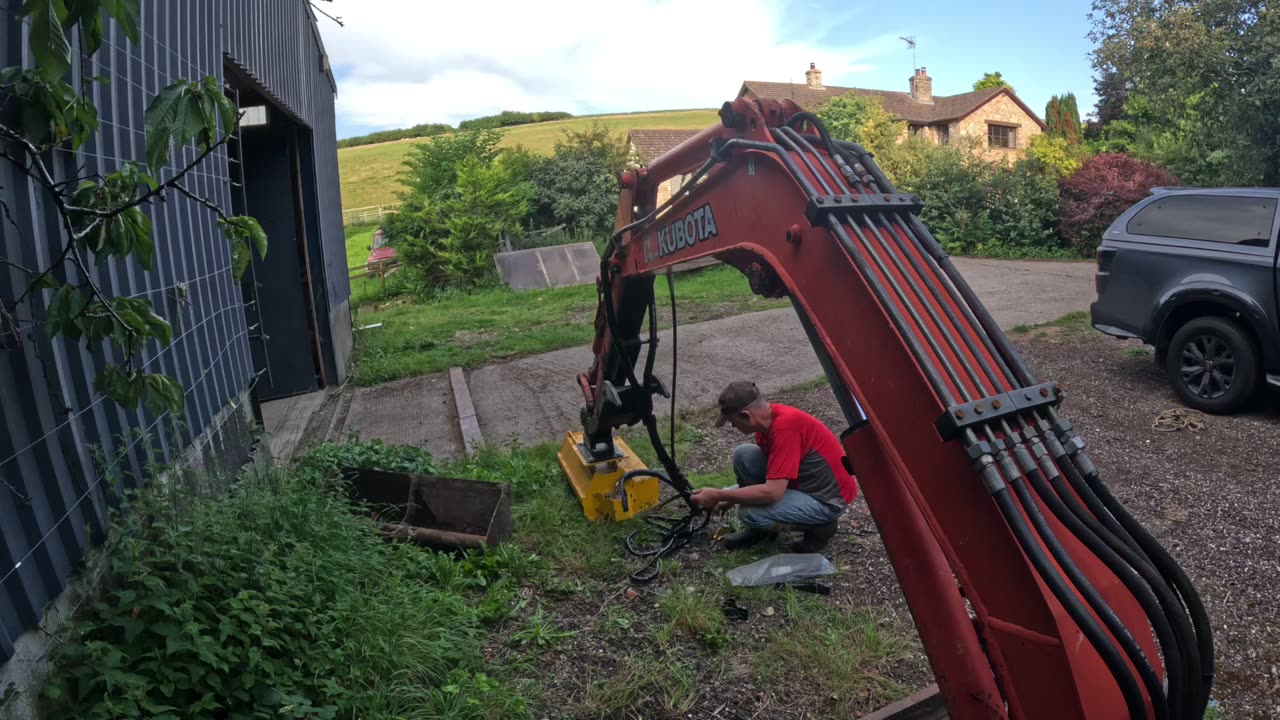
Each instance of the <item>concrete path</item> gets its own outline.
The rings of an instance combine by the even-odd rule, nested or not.
[[[355,434],[364,440],[378,439],[388,444],[406,444],[424,448],[436,457],[447,458],[461,455],[463,445],[457,419],[457,414],[447,373],[438,373],[356,389],[339,437]]]
[[[269,446],[272,457],[284,463],[291,459],[301,444],[306,429],[312,417],[325,401],[326,391],[319,390],[313,392],[281,399],[264,402],[261,409],[263,418],[264,428],[269,437]]]
[[[781,308],[680,327],[678,397],[681,408],[709,407],[729,379],[753,378],[767,394],[819,377],[823,373],[793,309]],[[470,371],[468,381],[481,430],[487,443],[534,442],[560,439],[566,431],[578,428],[581,399],[574,378],[592,364],[590,348],[584,345]],[[1071,311],[1086,310],[1094,297],[1093,264],[956,258],[956,264],[1002,328],[1051,321]],[[663,332],[657,374],[670,383],[670,334]]]

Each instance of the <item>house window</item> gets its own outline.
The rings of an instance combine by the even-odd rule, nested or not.
[[[1016,128],[1007,126],[990,124],[988,127],[989,148],[1017,148],[1016,133]]]
[[[938,125],[936,127],[939,144],[944,145],[949,144],[949,125]]]
[[[925,125],[915,124],[909,124],[909,131],[912,136],[919,136],[923,133]]]

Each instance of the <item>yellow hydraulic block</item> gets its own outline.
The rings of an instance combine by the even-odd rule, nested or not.
[[[659,481],[652,477],[631,478],[619,491],[618,484],[625,472],[647,468],[620,438],[614,441],[618,453],[613,460],[594,461],[583,450],[583,433],[568,433],[557,455],[560,465],[582,505],[584,513],[589,520],[607,519],[616,521],[627,519],[659,503],[660,496]]]

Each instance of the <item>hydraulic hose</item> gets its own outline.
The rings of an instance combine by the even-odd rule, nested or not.
[[[1016,540],[1042,580],[1075,623],[1101,658],[1117,683],[1124,699],[1130,717],[1136,719],[1146,718],[1146,709],[1141,690],[1117,648],[1109,641],[1104,633],[1081,603],[1079,598],[1058,573],[1024,521],[1006,486],[992,492],[992,496]]]
[[[1190,709],[1196,705],[1197,693],[1187,679],[1199,675],[1200,659],[1192,626],[1173,590],[1147,560],[1109,532],[1087,511],[1064,481],[1061,474],[1049,474],[1048,487],[1039,487],[1038,492],[1053,512],[1126,586],[1142,606],[1152,625],[1160,644],[1169,680],[1171,702],[1174,717],[1198,720],[1202,715]],[[1068,471],[1066,461],[1060,461],[1064,473]]]
[[[1201,599],[1183,570],[1156,539],[1114,498],[1087,457],[1076,459],[1084,454],[1077,444],[1074,454],[1061,449],[1064,440],[1071,445],[1068,431],[1059,428],[1053,451],[1066,478],[1074,492],[1087,506],[1092,516],[1107,532],[1099,533],[1121,556],[1132,555],[1135,559],[1128,562],[1140,571],[1147,569],[1144,579],[1159,593],[1162,585],[1172,597],[1161,599],[1180,637],[1180,644],[1186,652],[1186,671],[1191,678],[1199,674],[1198,692],[1193,692],[1188,717],[1201,718],[1208,701],[1213,679],[1213,658],[1212,629]],[[1057,422],[1056,413],[1050,410],[1050,417]],[[1058,494],[1072,494],[1062,487]]]
[[[893,239],[896,246],[904,254],[917,274],[925,283],[934,299],[942,308],[949,321],[959,330],[964,327],[949,303],[943,297],[936,284],[926,281],[930,278],[942,281],[941,271],[936,267],[928,269],[922,266],[915,253],[909,252],[901,236],[894,231],[885,213],[876,213],[876,224],[872,226],[871,219],[867,219],[868,228],[875,232],[875,226],[882,230],[877,235],[887,234]],[[792,128],[786,126],[779,128],[779,135],[786,137],[806,151],[801,157],[827,191],[827,187],[808,159],[808,155],[812,155],[827,174],[834,178],[840,193],[861,192],[861,189],[846,186],[838,173],[827,165],[805,136]],[[976,358],[994,387],[1000,388],[1002,384],[997,380],[1014,377],[1006,366],[1004,374],[997,373],[974,344],[970,333],[959,332],[972,355]],[[971,314],[967,319],[970,327],[981,336],[983,331]],[[998,354],[987,338],[982,337],[990,356],[999,359]],[[922,249],[920,254],[931,260],[931,256]],[[899,269],[906,278],[906,274],[899,263]],[[957,351],[956,355],[964,359],[964,355]],[[968,309],[958,302],[963,310]]]
[[[1155,720],[1169,720],[1170,715],[1161,680],[1156,676],[1149,660],[1109,605],[1072,559],[1045,520],[1034,498],[1014,466],[1008,449],[1000,448],[997,459],[1032,525],[1053,558],[1071,583],[1104,625],[1139,674],[1151,702]],[[1035,467],[1023,463],[1023,472],[1032,483],[1043,482],[1043,477]],[[993,445],[999,443],[989,426],[986,431]],[[1014,448],[1027,452],[1018,439]]]
[[[1214,677],[1214,661],[1211,623],[1202,600],[1184,571],[1161,544],[1139,523],[1113,495],[1096,473],[1085,474],[1085,480],[1104,505],[1153,561],[1162,576],[1168,580],[1177,592],[1190,616],[1195,633],[1200,662],[1200,689],[1194,709],[1197,719],[1202,716],[1207,705]]]

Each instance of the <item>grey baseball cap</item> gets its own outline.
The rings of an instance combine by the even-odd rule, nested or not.
[[[740,412],[763,397],[755,383],[747,381],[735,381],[728,384],[718,397],[718,405],[721,412],[715,423],[715,427],[722,427],[734,415]]]

